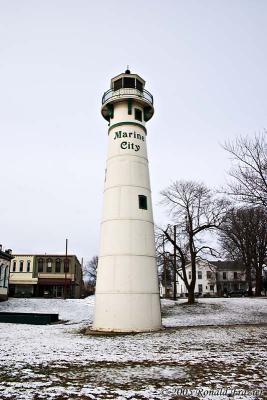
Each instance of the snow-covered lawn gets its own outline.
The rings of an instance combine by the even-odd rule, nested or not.
[[[228,299],[201,299],[196,305],[190,306],[181,301],[175,303],[169,300],[162,301],[164,331],[132,335],[104,336],[85,336],[81,330],[92,323],[94,303],[94,297],[80,300],[40,299],[11,299],[0,304],[0,311],[57,312],[64,323],[42,326],[32,325],[0,324],[0,399],[121,399],[211,399],[215,400],[238,399],[267,399],[267,392],[263,392],[267,385],[267,299],[232,298]],[[262,391],[261,395],[253,392],[254,390]],[[248,391],[238,394],[238,390]]]

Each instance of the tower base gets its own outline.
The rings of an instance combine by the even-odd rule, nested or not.
[[[93,331],[103,332],[126,333],[145,332],[156,331],[162,329],[161,320],[159,293],[96,293],[95,318],[92,328]]]

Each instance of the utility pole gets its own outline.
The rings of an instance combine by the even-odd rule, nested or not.
[[[164,297],[167,298],[166,291],[166,286],[167,282],[166,271],[167,273],[166,268],[166,263],[165,248],[165,239],[163,235],[163,258],[164,274]]]
[[[86,291],[84,282],[83,277],[83,266],[84,260],[82,256],[81,261],[81,273],[80,280],[81,294],[84,298],[85,297],[85,293]],[[76,277],[75,278],[76,280]]]
[[[64,280],[64,299],[68,298],[67,297],[67,273],[68,257],[68,239],[66,239],[65,255],[64,270],[65,275]]]
[[[177,267],[176,262],[176,227],[178,226],[174,225],[174,285],[173,296],[173,300],[177,300],[177,294],[176,277],[176,271]]]

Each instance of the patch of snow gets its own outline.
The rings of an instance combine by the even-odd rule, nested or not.
[[[209,389],[221,387],[239,388],[249,390],[266,388],[267,352],[266,325],[267,321],[267,298],[201,299],[196,305],[190,306],[181,301],[162,300],[163,324],[167,327],[164,331],[123,336],[86,336],[80,333],[81,329],[91,324],[93,319],[94,296],[82,300],[40,299],[11,299],[0,304],[0,311],[37,312],[59,313],[60,319],[67,322],[53,325],[32,325],[0,324],[0,382],[1,399],[33,400],[38,392],[39,399],[77,399],[81,398],[96,399],[160,399],[174,398],[180,389],[191,388]],[[254,397],[248,393],[240,397],[230,397],[234,400],[247,400],[264,399],[265,394]],[[229,397],[208,395],[203,400],[224,400]]]

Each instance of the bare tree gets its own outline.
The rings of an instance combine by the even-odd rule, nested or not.
[[[267,138],[266,140],[267,132],[266,130],[262,134],[256,135],[252,138],[246,137],[241,137],[232,142],[228,142],[224,145],[224,149],[232,156],[233,166],[229,173],[232,178],[228,185],[227,193],[235,198],[239,201],[256,205],[262,205],[267,207]]]
[[[164,230],[165,236],[172,245],[176,247],[178,262],[177,274],[184,280],[188,293],[188,303],[191,304],[195,301],[196,265],[197,259],[202,259],[210,255],[214,256],[218,254],[214,248],[208,245],[207,233],[211,233],[218,229],[222,222],[229,205],[229,202],[222,198],[218,198],[214,192],[202,183],[191,181],[176,181],[161,192],[162,198],[162,204],[166,206],[172,221],[172,224],[176,225],[176,241],[173,230],[170,226]],[[186,267],[188,263],[191,265],[192,277],[191,281],[187,280]]]
[[[83,272],[85,280],[89,282],[92,286],[95,286],[96,282],[97,271],[98,261],[98,256],[93,256],[91,260],[85,263],[83,270]]]
[[[249,206],[250,207],[234,208],[229,211],[221,227],[221,245],[226,254],[233,260],[242,260],[245,267],[249,295],[252,295],[252,285],[253,275],[255,276],[256,286],[255,294],[259,296],[261,295],[262,285],[262,275],[265,257],[267,256],[267,211],[265,207],[259,206],[255,207]]]

